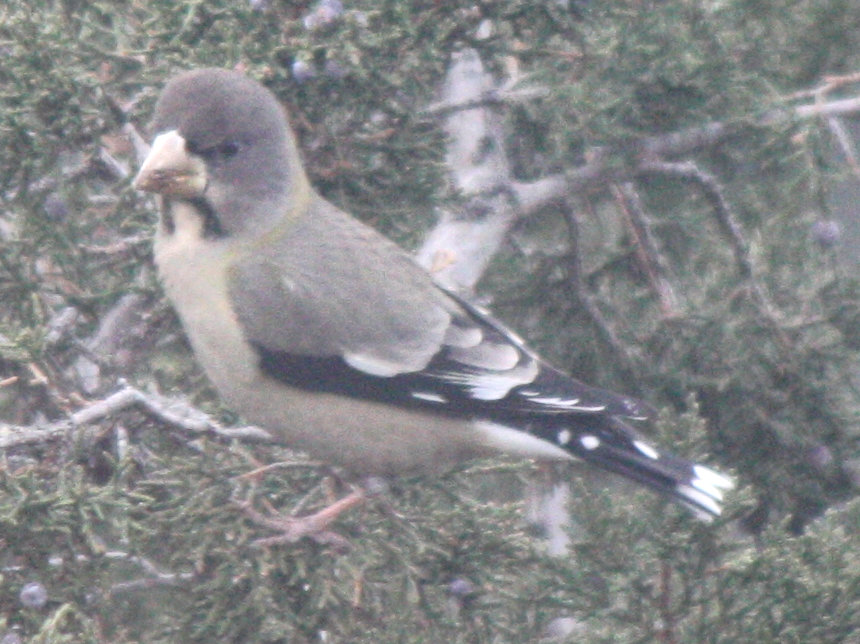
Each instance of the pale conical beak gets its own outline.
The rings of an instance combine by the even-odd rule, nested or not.
[[[153,192],[168,196],[191,198],[202,196],[206,188],[207,180],[205,165],[201,159],[188,153],[185,140],[175,129],[161,134],[156,138],[133,183],[133,187],[138,190]]]

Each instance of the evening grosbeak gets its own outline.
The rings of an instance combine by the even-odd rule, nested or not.
[[[239,73],[217,69],[201,69],[180,74],[167,83],[156,105],[152,128],[155,139],[134,183],[135,188],[160,195],[160,215],[153,251],[161,281],[185,329],[197,359],[228,405],[290,446],[360,476],[438,472],[466,459],[502,453],[548,461],[581,459],[671,497],[705,517],[720,515],[723,491],[732,487],[731,479],[707,467],[679,458],[647,442],[627,422],[647,415],[647,408],[635,399],[588,386],[551,367],[526,346],[520,338],[482,310],[441,287],[398,246],[319,196],[308,182],[285,112],[270,90]]]

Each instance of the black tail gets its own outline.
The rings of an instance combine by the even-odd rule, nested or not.
[[[573,415],[540,418],[539,427],[531,426],[531,431],[545,440],[551,441],[586,461],[608,471],[614,472],[672,498],[692,510],[700,518],[708,520],[720,515],[724,491],[734,487],[733,480],[708,467],[685,460],[652,445],[644,439],[631,427],[616,417],[595,414],[591,415]]]

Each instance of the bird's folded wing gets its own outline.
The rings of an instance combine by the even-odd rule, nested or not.
[[[394,404],[432,408],[441,412],[507,422],[535,414],[603,414],[626,417],[648,416],[648,409],[639,401],[585,385],[544,363],[523,344],[522,340],[480,309],[439,288],[403,251],[381,236],[323,204],[323,217],[307,217],[263,255],[252,254],[233,267],[230,288],[245,336],[258,353],[261,367],[268,375],[292,386],[384,401]]]

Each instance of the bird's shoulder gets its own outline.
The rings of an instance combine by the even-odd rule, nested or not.
[[[266,235],[258,244],[235,257],[229,269],[229,286],[240,320],[251,340],[280,351],[319,356],[346,354],[364,354],[405,370],[423,367],[442,342],[454,307],[429,277],[405,251],[370,227],[356,220],[321,198],[314,198],[301,215]]]

